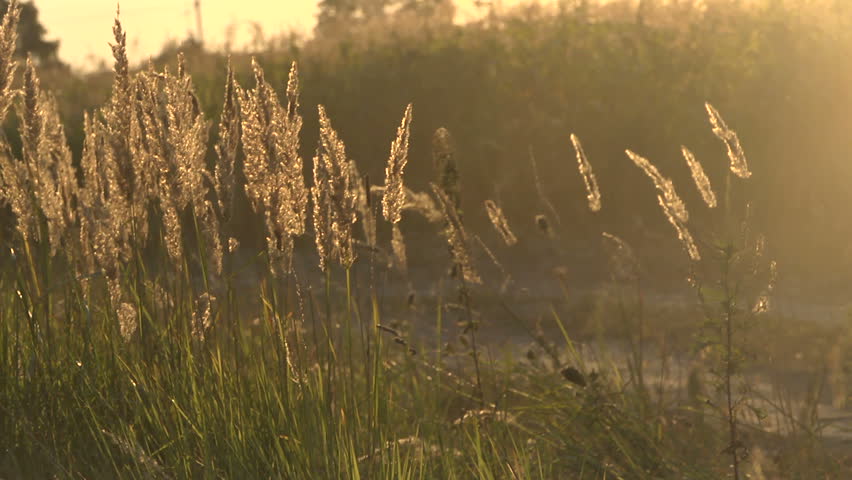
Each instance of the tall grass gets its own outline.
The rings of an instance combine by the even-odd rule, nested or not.
[[[42,90],[35,67],[28,61],[21,90],[13,90],[15,27],[20,6],[13,0],[0,29],[0,112],[16,112],[23,147],[19,156],[4,137],[0,143],[0,199],[15,214],[15,233],[2,241],[11,267],[0,278],[0,475],[15,478],[718,478],[731,472],[718,452],[732,452],[734,477],[740,477],[743,423],[732,385],[737,376],[735,319],[744,314],[731,273],[733,249],[723,247],[721,312],[704,303],[708,316],[725,336],[717,342],[728,409],[708,412],[709,422],[697,422],[699,412],[661,398],[654,410],[645,389],[644,314],[638,314],[637,386],[624,378],[620,367],[600,362],[572,337],[556,303],[542,312],[536,327],[511,301],[509,275],[492,249],[466,225],[458,154],[448,129],[439,128],[431,139],[434,168],[431,192],[416,192],[404,185],[414,108],[408,104],[391,145],[384,185],[373,185],[351,158],[327,108],[317,105],[319,138],[309,183],[300,151],[303,122],[298,67],[291,63],[282,104],[259,62],[252,62],[252,88],[242,86],[228,64],[213,163],[207,163],[208,121],[186,63],[179,55],[176,69],[130,71],[122,25],[115,18],[113,90],[105,105],[84,117],[85,141],[79,163],[72,160],[54,98]],[[401,226],[413,215],[423,215],[448,245],[447,271],[434,295],[400,294],[394,284],[412,285]],[[660,203],[689,255],[679,257],[696,272],[703,268],[684,204],[669,181],[645,158],[627,151],[658,187]],[[484,338],[497,327],[482,312],[490,298],[548,354],[519,358],[512,348],[498,356]],[[241,243],[235,204],[247,201],[265,241],[263,246]],[[601,191],[577,136],[571,136],[592,211],[601,210]],[[746,167],[736,136],[708,106],[714,129],[732,153],[732,171],[742,177]],[[498,203],[489,200],[485,208],[509,249],[520,243]],[[844,468],[827,455],[818,461],[793,465],[795,471],[841,472]],[[434,319],[434,339],[400,320],[415,317],[418,309]],[[539,219],[555,249],[563,248],[552,229],[563,228],[550,201],[554,220]],[[479,262],[484,251],[505,276],[496,285]],[[624,259],[630,247],[609,233]],[[448,318],[456,318],[456,339],[448,339]],[[386,225],[377,223],[378,192]],[[765,285],[757,301],[767,302],[772,289]],[[721,231],[734,235],[727,217]],[[696,281],[702,301],[710,294]],[[557,335],[544,334],[543,319]]]

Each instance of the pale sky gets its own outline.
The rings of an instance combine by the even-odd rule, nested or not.
[[[47,30],[47,39],[60,39],[60,58],[77,68],[92,69],[99,61],[111,58],[108,43],[112,40],[111,29],[116,7],[116,0],[35,0],[41,22]],[[247,43],[253,36],[254,25],[259,25],[267,35],[283,31],[296,30],[308,34],[315,23],[318,0],[201,0],[202,19],[206,45],[214,47],[223,45],[229,25],[234,32],[236,46]],[[121,21],[127,33],[128,48],[132,63],[138,63],[159,52],[161,46],[168,40],[182,40],[195,30],[194,0],[121,0]],[[477,12],[472,0],[456,0],[459,16],[468,18]],[[531,0],[501,0],[504,7],[527,2]]]

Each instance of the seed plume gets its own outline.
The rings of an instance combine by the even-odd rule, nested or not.
[[[0,23],[0,119],[5,119],[6,115],[14,100],[15,91],[12,87],[14,80],[15,73],[17,69],[17,63],[14,58],[17,44],[18,30],[17,30],[21,12],[21,7],[17,0],[10,0],[6,13]]]
[[[748,167],[745,155],[736,132],[729,128],[722,118],[718,111],[708,102],[704,104],[712,127],[713,133],[721,140],[725,143],[730,163],[730,170],[736,175],[741,178],[748,178],[752,175]]]
[[[684,222],[677,216],[677,212],[672,208],[668,202],[662,195],[657,195],[658,202],[667,218],[675,229],[679,240],[691,259],[696,262],[700,260],[701,256],[693,237]]]
[[[123,197],[114,189],[116,184],[112,158],[112,151],[108,146],[105,128],[97,117],[86,114],[84,118],[84,141],[81,162],[83,177],[83,186],[80,190],[78,200],[78,213],[80,224],[80,243],[82,252],[81,259],[78,263],[78,272],[85,281],[91,275],[97,273],[104,274],[111,286],[110,290],[111,298],[114,304],[119,303],[119,291],[116,287],[120,266],[129,256],[129,231],[126,227],[127,208]]]
[[[120,333],[125,342],[129,341],[138,328],[138,314],[136,308],[130,303],[124,302],[117,306],[117,316],[119,324]]]
[[[412,117],[412,105],[408,104],[395,139],[392,143],[389,157],[386,168],[385,189],[382,201],[383,213],[386,220],[393,224],[399,223],[401,216],[406,197],[404,189],[403,176],[404,169],[408,161],[408,154],[410,131],[410,125]]]
[[[327,271],[332,255],[332,243],[331,214],[331,190],[327,171],[318,148],[313,160],[313,176],[314,184],[311,189],[313,208],[312,214],[315,241],[321,270]]]
[[[715,194],[711,186],[709,179],[704,171],[700,162],[696,159],[691,151],[682,145],[681,150],[683,155],[686,160],[695,183],[704,201],[708,206],[710,208],[714,208],[717,206],[717,202]]]
[[[346,156],[345,147],[332,126],[324,107],[320,104],[318,108],[320,127],[320,151],[319,158],[321,172],[318,184],[315,176],[315,184],[325,191],[316,195],[327,202],[329,217],[332,255],[344,268],[349,268],[354,264],[355,256],[352,234],[352,226],[357,219],[357,202],[355,191],[352,187],[352,161]]]
[[[206,166],[206,154],[209,124],[201,112],[191,79],[186,70],[184,55],[179,54],[177,75],[173,76],[166,74],[165,94],[168,123],[166,134],[172,156],[171,163],[176,175],[173,190],[176,212],[189,208],[196,219],[207,246],[208,253],[217,272],[221,271],[222,248],[219,236],[218,220],[214,213],[213,204],[208,198],[209,186],[212,182]]]
[[[77,194],[76,174],[72,165],[72,155],[67,143],[63,126],[60,121],[56,99],[41,90],[40,83],[32,59],[28,57],[24,77],[24,90],[23,101],[18,110],[21,128],[23,162],[30,178],[34,206],[38,206],[46,221],[47,232],[52,253],[56,253],[64,239],[65,234],[75,222],[76,214],[73,203]]]
[[[370,248],[374,248],[377,244],[376,223],[376,217],[373,210],[373,206],[370,194],[371,189],[369,175],[360,175],[355,162],[351,162],[351,167],[350,171],[351,177],[351,184],[356,201],[356,208],[361,219],[361,222],[366,242]]]
[[[591,165],[588,161],[578,137],[572,133],[570,137],[573,146],[575,150],[578,163],[579,172],[583,178],[587,193],[587,197],[590,210],[594,212],[600,211],[601,207],[601,196],[596,178],[593,172]]]
[[[215,183],[220,213],[224,221],[230,221],[233,211],[234,194],[236,190],[236,160],[240,137],[239,86],[236,81],[230,58],[229,56],[227,66],[223,111],[220,118],[218,129],[218,140],[214,148],[217,155],[217,161],[214,168],[215,176]]]
[[[647,159],[629,150],[625,150],[627,156],[651,178],[666,204],[669,212],[677,218],[680,222],[684,222],[688,221],[688,213],[685,205],[675,191],[673,182],[669,179],[662,176],[655,166]]]
[[[308,198],[309,194],[303,176],[303,162],[299,152],[299,135],[303,121],[298,112],[299,98],[297,71],[295,61],[291,66],[287,89],[288,104],[286,109],[281,106],[274,90],[264,77],[264,71],[253,58],[252,65],[256,83],[255,89],[247,92],[240,92],[240,108],[242,119],[242,143],[245,154],[244,171],[246,178],[246,192],[255,210],[263,213],[267,227],[268,254],[278,260],[276,269],[286,272],[291,272],[293,238],[304,233]]]
[[[492,224],[507,246],[513,246],[519,241],[510,228],[507,220],[501,208],[493,201],[489,199],[484,202],[487,214]]]

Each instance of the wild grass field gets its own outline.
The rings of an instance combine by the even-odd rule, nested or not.
[[[14,0],[0,25],[0,115],[11,126],[0,142],[0,201],[9,220],[0,241],[0,478],[269,478],[702,479],[849,478],[852,473],[852,412],[848,404],[850,326],[790,317],[775,306],[785,265],[776,259],[750,187],[761,174],[733,119],[706,97],[687,108],[702,125],[701,151],[674,143],[680,176],[634,145],[618,145],[619,164],[598,177],[597,150],[583,144],[583,135],[566,129],[548,154],[565,160],[582,194],[558,199],[532,148],[518,162],[528,171],[527,200],[484,188],[499,172],[480,158],[473,172],[453,127],[415,128],[421,107],[435,115],[435,105],[403,99],[394,108],[395,124],[382,134],[382,175],[360,170],[346,144],[367,142],[337,126],[334,109],[304,100],[311,78],[301,74],[302,51],[284,69],[265,70],[264,57],[235,56],[196,82],[188,56],[132,69],[119,17],[113,25],[111,86],[103,104],[69,121],[66,101],[42,87],[38,65],[14,57],[19,6]],[[619,188],[630,180],[647,188],[629,187],[657,205],[653,211],[622,212],[609,219],[649,215],[665,227],[649,248],[633,248],[624,222],[599,222]],[[376,85],[357,83],[334,96],[371,95]],[[412,186],[405,175],[410,160],[425,184]],[[675,280],[677,296],[662,287],[661,270]],[[341,114],[374,122],[370,110]],[[470,186],[494,193],[481,200],[469,193]],[[511,91],[534,105],[534,92]]]

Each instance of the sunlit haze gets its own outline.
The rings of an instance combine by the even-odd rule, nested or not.
[[[203,29],[206,44],[215,48],[224,45],[229,35],[236,46],[247,44],[260,31],[267,35],[293,30],[305,34],[311,31],[316,21],[318,0],[293,0],[277,1],[265,0],[217,1],[203,0],[201,4]],[[111,40],[111,27],[116,7],[116,0],[36,0],[41,22],[47,30],[47,38],[60,40],[60,58],[78,68],[90,69],[109,59],[110,51],[107,43]],[[155,55],[168,40],[180,41],[195,33],[196,25],[194,0],[123,0],[121,4],[121,20],[127,32],[129,53],[137,61]],[[478,10],[473,0],[456,0],[458,19],[475,17]],[[502,0],[502,6],[509,6],[524,3],[526,0]]]

